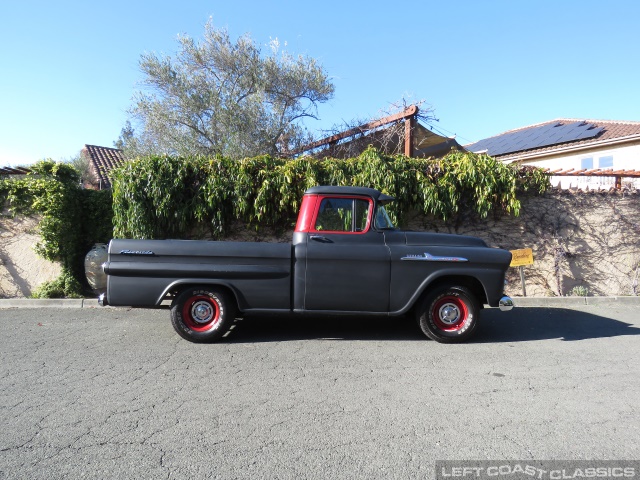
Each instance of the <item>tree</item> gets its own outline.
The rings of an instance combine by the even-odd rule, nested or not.
[[[116,144],[123,148],[128,156],[163,153],[175,155],[223,155],[233,159],[264,154],[274,155],[294,149],[309,140],[310,136],[302,122],[305,118],[317,118],[317,105],[332,98],[334,87],[323,68],[312,58],[304,56],[293,56],[280,49],[278,39],[270,41],[270,51],[266,56],[249,36],[245,35],[233,42],[225,29],[216,29],[209,20],[205,27],[204,39],[199,43],[187,36],[179,37],[180,50],[175,58],[149,53],[141,55],[140,67],[144,75],[144,90],[136,93],[129,113],[136,124],[134,130],[127,124]]]
[[[81,151],[74,156],[67,160],[66,163],[68,163],[75,169],[79,176],[79,184],[82,186],[92,185],[97,183],[97,180],[95,174],[91,168],[90,159]]]

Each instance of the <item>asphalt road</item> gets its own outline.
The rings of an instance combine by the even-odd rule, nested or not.
[[[260,318],[240,320],[221,344],[192,345],[174,334],[166,311],[119,309],[0,309],[0,479],[161,479],[238,478],[432,478],[436,459],[640,459],[640,318],[634,306],[586,306],[579,308],[520,308],[508,313],[485,309],[476,341],[460,345],[443,345],[424,339],[412,321],[370,319],[294,319]]]

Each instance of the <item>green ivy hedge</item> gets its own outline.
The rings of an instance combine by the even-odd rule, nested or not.
[[[0,205],[7,206],[9,214],[39,215],[41,219],[37,229],[41,239],[35,246],[36,252],[47,260],[61,262],[62,274],[57,280],[42,285],[32,296],[61,297],[80,296],[88,287],[84,273],[84,257],[94,243],[109,241],[113,236],[111,191],[84,190],[80,186],[78,173],[71,165],[45,160],[30,167],[31,173],[20,178],[10,178],[0,179]]]
[[[520,206],[518,195],[529,192],[542,194],[549,186],[548,178],[540,169],[503,164],[486,155],[454,152],[439,160],[409,158],[402,156],[386,156],[371,147],[356,158],[346,160],[302,158],[293,161],[265,156],[235,161],[223,158],[175,158],[163,156],[147,157],[128,163],[114,172],[113,188],[114,236],[120,238],[141,238],[156,239],[193,237],[205,232],[215,238],[223,238],[237,219],[257,228],[261,226],[288,228],[295,222],[302,195],[307,188],[317,185],[345,185],[374,187],[398,199],[389,208],[393,220],[401,225],[408,212],[415,211],[447,220],[469,211],[485,218],[491,211],[519,215]]]
[[[294,224],[302,196],[306,189],[316,185],[344,185],[374,187],[398,199],[388,208],[394,222],[401,224],[408,213],[414,211],[448,220],[470,211],[484,218],[491,212],[519,215],[519,195],[529,192],[542,194],[549,186],[548,177],[540,169],[502,164],[489,156],[455,152],[439,160],[415,159],[402,156],[386,156],[371,147],[358,157],[346,160],[302,158],[290,161],[264,156],[235,161],[224,158],[179,158],[152,156],[129,162],[114,171],[113,190],[97,191],[82,189],[79,185],[79,174],[71,165],[47,160],[32,166],[32,173],[22,178],[0,179],[0,205],[6,205],[11,214],[40,214],[39,234],[42,240],[35,246],[36,252],[48,260],[61,262],[63,271],[60,278],[41,287],[34,296],[80,296],[86,288],[83,259],[94,243],[107,242],[111,237],[159,239],[171,238],[224,237],[238,219],[258,229],[263,226],[286,229]]]

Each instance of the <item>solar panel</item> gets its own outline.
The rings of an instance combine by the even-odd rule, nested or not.
[[[469,151],[478,152],[486,150],[489,155],[496,156],[528,150],[590,138],[597,136],[604,129],[586,122],[579,121],[568,123],[556,122],[507,133],[494,137],[482,140],[467,147]]]

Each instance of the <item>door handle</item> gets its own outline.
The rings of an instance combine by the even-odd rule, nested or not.
[[[323,243],[332,243],[334,242],[330,239],[326,237],[319,235],[311,235],[310,238],[312,240]]]

